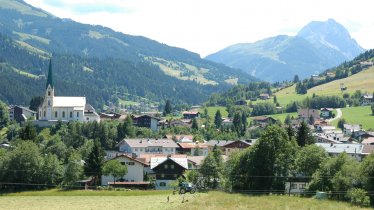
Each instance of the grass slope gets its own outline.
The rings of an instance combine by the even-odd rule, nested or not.
[[[328,210],[362,210],[370,208],[362,208],[350,205],[349,203],[325,200],[321,201],[310,198],[304,198],[284,196],[253,196],[238,194],[231,194],[220,192],[198,193],[193,195],[189,194],[184,195],[185,202],[182,204],[183,196],[177,194],[172,196],[171,191],[144,191],[137,196],[126,196],[126,194],[130,195],[135,192],[125,192],[111,191],[107,192],[99,191],[95,192],[89,191],[45,191],[46,194],[51,193],[49,197],[41,196],[45,193],[33,192],[9,194],[13,196],[0,196],[0,209],[17,209],[21,210],[25,209],[32,210],[36,209],[40,210],[81,209],[79,210],[94,209],[135,209],[178,209],[182,210],[197,209],[212,209],[216,210],[221,209],[227,210],[236,209],[267,210],[282,210],[286,209],[291,210],[317,210],[321,209]],[[170,200],[167,202],[168,195]]]
[[[361,124],[363,129],[367,130],[371,128],[372,129],[374,129],[374,116],[372,115],[371,108],[370,106],[361,106],[359,107],[350,107],[341,109],[342,111],[343,116],[342,116],[346,121],[347,123],[352,124]],[[338,120],[334,120],[336,121],[333,121],[333,125],[337,126]]]
[[[309,96],[311,97],[314,93],[317,95],[328,95],[332,96],[333,95],[342,96],[343,93],[340,89],[340,84],[343,83],[347,88],[347,90],[343,92],[353,94],[357,90],[361,90],[362,93],[368,92],[373,94],[374,90],[374,67],[370,68],[362,71],[356,74],[343,79],[337,80],[318,86],[309,89],[307,94],[303,95],[296,94],[295,89],[295,85],[284,89],[276,93],[277,99],[280,104],[283,105],[289,104],[293,101],[300,101]]]
[[[220,110],[220,112],[222,116],[223,117],[227,117],[228,115],[228,111],[227,113],[226,107],[222,106],[215,106],[211,107],[205,107],[207,108],[209,117],[214,120],[215,114],[218,111],[216,110]],[[202,108],[198,110],[199,112],[203,114],[204,112],[204,108]]]

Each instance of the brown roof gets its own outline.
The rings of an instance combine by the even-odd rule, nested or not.
[[[270,119],[275,120],[274,118],[266,116],[257,116],[252,118],[254,119],[252,120],[261,121],[265,121]]]
[[[187,156],[188,161],[190,161],[194,163],[194,165],[201,165],[203,161],[206,157],[207,156]]]
[[[204,143],[209,146],[214,146],[216,145],[220,147],[226,146],[224,145],[234,142],[231,140],[211,140]]]
[[[178,143],[180,147],[184,149],[197,148],[207,148],[208,146],[208,145],[201,143]]]
[[[120,157],[124,157],[132,160],[144,165],[150,165],[145,162],[138,159],[132,158],[132,157],[125,154],[121,154],[121,155],[115,157],[110,160],[116,159]]]
[[[195,115],[200,113],[196,111],[195,111],[186,111],[182,113],[183,115],[185,114],[189,114],[192,115],[190,114]]]
[[[167,157],[167,155],[163,154],[139,154],[139,156],[137,158],[138,160],[143,162],[149,165],[152,157]],[[184,154],[183,154],[171,154],[171,157],[176,158],[184,158],[188,156]]]
[[[366,155],[371,154],[374,150],[374,145],[363,145],[362,154]]]
[[[370,145],[374,144],[374,137],[370,137],[368,138],[363,140],[362,143],[362,144],[366,145]]]

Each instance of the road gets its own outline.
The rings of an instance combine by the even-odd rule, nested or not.
[[[335,117],[331,119],[328,119],[327,122],[331,122],[338,119],[342,117],[342,112],[340,108],[336,109],[337,113]]]

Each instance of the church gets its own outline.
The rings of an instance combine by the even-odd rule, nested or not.
[[[55,91],[53,81],[52,66],[51,59],[49,65],[46,87],[46,90],[43,103],[39,106],[38,113],[38,121],[56,121],[60,120],[65,122],[72,121],[86,122],[95,121],[99,122],[100,118],[93,107],[90,104],[86,103],[86,97],[59,97],[55,96]]]

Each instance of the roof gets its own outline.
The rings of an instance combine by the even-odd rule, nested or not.
[[[362,153],[363,155],[367,155],[371,154],[374,150],[374,145],[363,145]]]
[[[349,124],[344,124],[344,129],[351,130],[352,131],[356,131],[361,130],[361,126],[356,124],[351,124],[353,125]]]
[[[181,114],[186,115],[184,114],[195,115],[200,113],[196,111],[185,111]]]
[[[226,147],[229,145],[233,144],[237,142],[241,142],[245,144],[246,145],[251,146],[251,143],[248,142],[244,140],[236,140],[238,141],[234,141],[230,143],[228,143],[225,145],[223,146]]]
[[[119,155],[111,159],[112,160],[122,157],[127,158],[131,160],[135,161],[143,165],[149,166],[147,165],[150,165],[138,159],[133,158],[125,154],[120,154],[122,155]]]
[[[165,139],[123,139],[122,141],[117,144],[117,146],[118,146],[125,142],[131,147],[135,147],[139,148],[140,147],[144,148],[149,147],[165,147],[170,148],[170,147],[174,148],[178,148],[179,147],[173,140]]]
[[[188,162],[186,157],[182,158],[170,157],[152,157],[151,160],[151,167],[149,168],[153,169],[157,167],[159,165],[165,162],[170,159],[171,160],[176,163],[182,167],[186,169],[188,169]]]
[[[211,140],[204,143],[209,146],[213,146],[217,145],[218,147],[222,147],[226,145],[227,144],[234,142],[235,141],[229,140]]]
[[[193,137],[193,135],[175,135],[168,134],[170,135],[166,135],[166,138],[172,140],[173,138],[174,135],[175,137],[177,140],[178,141],[184,142],[185,141],[190,140],[192,143]]]
[[[85,106],[84,110],[86,111],[84,112],[95,112],[95,110],[90,104],[86,103]]]
[[[162,119],[149,115],[143,115],[139,116],[134,116],[134,118],[135,120],[141,118],[152,118],[158,120],[159,121]]]
[[[163,154],[146,154],[142,153],[144,154],[139,154],[139,156],[135,159],[139,159],[138,160],[147,164],[150,165],[151,159],[153,157],[167,157],[167,155]],[[184,154],[171,154],[171,157],[176,158],[185,158],[188,156]]]
[[[272,120],[276,120],[274,118],[266,116],[257,116],[252,118],[254,119],[252,120],[261,121],[265,121],[271,119]]]
[[[368,138],[363,140],[362,143],[362,144],[369,145],[374,145],[374,137],[370,137]]]
[[[180,142],[182,143],[178,143],[180,147],[184,149],[199,148],[207,148],[208,146],[208,145],[201,143],[184,143]]]
[[[150,182],[108,182],[108,185],[146,185],[150,184]]]
[[[54,97],[53,100],[53,107],[82,107],[82,111],[86,104],[86,98],[84,97]]]
[[[329,111],[329,112],[333,111],[333,108],[321,108],[321,111]]]
[[[345,152],[349,154],[360,154],[362,150],[363,146],[362,144],[348,144],[344,143],[340,144],[324,143],[316,143],[316,145],[324,148],[328,153],[339,154]]]
[[[201,165],[203,161],[206,157],[207,156],[187,156],[188,161],[195,163],[193,164],[196,165]]]
[[[12,105],[8,108],[10,109],[14,109],[13,108],[17,107],[21,109],[25,110],[32,113],[38,113],[34,111],[29,109],[29,108],[17,105]]]
[[[53,82],[52,67],[51,58],[49,62],[48,76],[46,86],[47,89],[50,84],[51,88],[52,88],[54,87]]]

